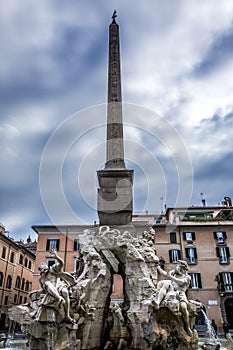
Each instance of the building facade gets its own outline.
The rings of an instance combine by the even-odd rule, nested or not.
[[[222,206],[220,207],[201,207],[179,208],[169,208],[164,216],[153,225],[156,232],[155,243],[157,254],[163,262],[166,269],[172,269],[179,259],[186,260],[189,265],[189,273],[191,277],[191,281],[188,295],[190,299],[199,300],[204,304],[204,308],[209,318],[215,320],[220,330],[224,321],[227,321],[233,329],[233,222],[232,218],[233,214],[233,208]],[[201,326],[202,321],[199,320]]]
[[[233,330],[233,221],[231,217],[233,213],[233,207],[220,207],[168,208],[165,214],[159,216],[148,213],[133,216],[133,222],[135,230],[135,234],[140,235],[151,226],[155,229],[155,243],[154,247],[163,267],[167,270],[173,269],[179,259],[186,260],[189,266],[189,272],[191,279],[188,295],[189,299],[198,300],[202,302],[208,317],[215,320],[220,330],[224,321],[228,321]],[[98,230],[98,226],[91,225],[83,226],[53,226],[32,226],[38,235],[38,243],[36,259],[36,268],[33,280],[33,289],[41,289],[37,267],[41,261],[46,261],[49,265],[55,263],[48,250],[56,249],[65,262],[64,271],[77,274],[80,266],[80,243],[79,239],[85,229],[95,234]],[[114,278],[112,298],[113,301],[123,301],[123,282],[121,276],[115,274]],[[197,329],[202,330],[205,321],[200,317],[197,321]]]
[[[32,289],[32,284],[35,259],[35,255],[21,244],[19,244],[11,238],[7,237],[5,229],[3,225],[0,225],[0,330],[7,329],[9,324],[8,315],[8,309],[14,305],[26,303],[28,300],[28,296]]]

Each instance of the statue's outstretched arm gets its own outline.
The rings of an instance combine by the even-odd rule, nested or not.
[[[157,268],[158,272],[164,276],[167,276],[169,274],[158,265]]]
[[[188,276],[182,277],[175,277],[172,273],[172,271],[171,271],[169,272],[168,273],[168,278],[175,282],[179,285],[183,285],[185,282],[186,284],[186,282],[188,278]]]
[[[55,250],[51,250],[53,251],[50,251],[51,255],[57,260],[56,266],[58,269],[62,269],[62,268],[64,265],[64,260],[60,257],[58,256],[56,251]]]

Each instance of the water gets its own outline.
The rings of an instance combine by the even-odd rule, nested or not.
[[[227,338],[230,342],[231,340],[232,345],[233,343],[233,339],[230,333],[227,333]]]
[[[0,348],[2,350],[2,349],[7,350],[24,350],[28,349],[26,350],[30,349],[25,345],[12,345],[14,344],[10,345],[10,347],[8,347]]]
[[[26,344],[27,342],[27,340],[15,340],[14,341],[13,336],[9,335],[7,340],[5,344],[5,347],[0,346],[0,350],[4,349],[5,350],[27,350],[29,349]]]
[[[205,323],[207,327],[207,333],[208,333],[207,335],[211,342],[215,344],[219,344],[220,343],[216,333],[215,332],[214,328],[212,327],[211,322],[208,318],[205,312],[203,311],[205,310],[201,310],[202,313],[204,317]]]
[[[48,350],[53,350],[54,348],[55,343],[55,339],[56,331],[57,331],[56,324],[52,322],[47,324],[48,341],[47,346],[48,346]]]

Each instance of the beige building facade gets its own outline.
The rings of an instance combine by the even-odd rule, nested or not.
[[[26,303],[28,300],[29,293],[31,292],[35,259],[35,255],[22,245],[16,242],[11,238],[7,237],[7,233],[3,225],[0,225],[0,330],[7,329],[9,325],[8,313],[8,309],[14,305]]]
[[[155,215],[148,213],[133,216],[134,232],[138,235],[151,226],[155,229],[155,245],[156,253],[165,269],[169,270],[174,268],[179,258],[189,263],[189,273],[191,277],[191,282],[188,294],[189,299],[199,300],[203,303],[205,311],[210,319],[214,319],[221,330],[223,322],[227,320],[233,329],[233,221],[231,217],[233,213],[233,207],[219,207],[168,208],[164,215]],[[40,289],[37,267],[41,261],[46,261],[50,264],[54,263],[48,250],[55,248],[65,262],[64,271],[76,273],[80,266],[80,245],[79,238],[86,228],[94,233],[98,231],[98,226],[90,225],[88,226],[32,226],[38,235],[38,244],[36,260],[36,268],[33,281],[33,289]],[[112,299],[123,301],[123,283],[121,277],[116,274],[114,281]],[[203,329],[203,318],[197,320],[197,329]]]

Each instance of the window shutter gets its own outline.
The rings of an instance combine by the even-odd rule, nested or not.
[[[180,261],[181,257],[181,253],[180,250],[176,251],[178,252],[178,258]]]
[[[176,234],[176,232],[170,232],[170,243],[177,243]]]
[[[56,244],[56,250],[59,251],[60,241],[61,240],[57,239]]]
[[[185,248],[186,256],[188,258],[190,258],[190,253],[189,248]]]
[[[172,261],[172,250],[169,250],[169,260],[171,264]]]
[[[46,251],[49,251],[50,245],[50,239],[47,239],[46,247]]]
[[[186,240],[186,232],[183,232],[183,240]]]
[[[0,272],[0,288],[2,286],[3,278],[3,274],[4,273]]]
[[[227,257],[230,257],[230,254],[229,247],[224,248],[226,249],[226,253]]]
[[[219,247],[216,247],[216,253],[217,257],[220,257],[219,251]]]
[[[218,233],[214,232],[213,231],[214,239],[217,239],[217,234]]]
[[[223,285],[223,273],[221,272],[219,272],[220,281]]]
[[[192,240],[195,240],[196,239],[195,234],[195,232],[192,232]]]
[[[230,272],[231,277],[231,281],[233,281],[233,272]]]
[[[227,234],[228,233],[224,232],[223,233],[224,240],[227,239]]]
[[[196,260],[197,258],[197,252],[196,248],[192,248],[194,249],[194,256]]]
[[[201,275],[200,273],[197,274],[198,280],[198,287],[201,288],[202,288]]]
[[[75,251],[79,250],[77,248],[77,243],[78,243],[76,239],[74,241],[74,249],[73,247],[74,251]]]

